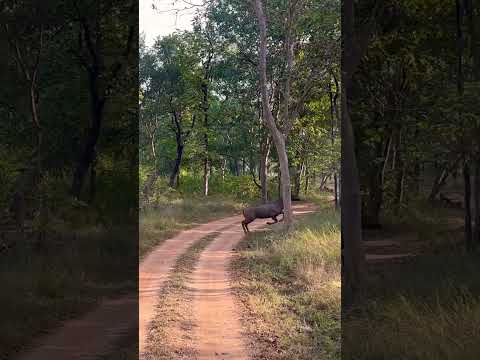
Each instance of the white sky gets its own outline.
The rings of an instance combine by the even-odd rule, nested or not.
[[[145,44],[150,47],[158,36],[164,36],[172,33],[176,30],[186,30],[191,29],[191,21],[195,13],[195,9],[183,10],[177,13],[173,9],[182,9],[187,5],[179,1],[174,5],[174,0],[139,0],[139,27],[140,33],[145,31]],[[156,9],[152,9],[152,4],[155,4]]]

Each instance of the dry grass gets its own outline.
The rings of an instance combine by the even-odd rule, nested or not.
[[[478,359],[480,355],[480,267],[480,254],[465,254],[461,224],[462,213],[456,209],[432,208],[431,204],[417,204],[399,219],[391,218],[388,226],[391,232],[400,237],[407,232],[416,233],[418,239],[427,243],[421,256],[410,262],[403,264],[388,264],[370,269],[364,300],[352,308],[344,310],[344,317],[342,321],[342,337],[343,357],[350,360],[393,359],[430,360]]]
[[[237,201],[212,196],[207,198],[194,197],[188,198],[168,198],[166,197],[158,199],[155,208],[140,212],[139,226],[140,230],[139,239],[139,247],[140,257],[144,256],[149,250],[180,231],[211,220],[231,215],[241,213],[244,204]]]
[[[276,231],[251,234],[242,244],[241,256],[233,263],[232,273],[236,279],[235,286],[244,310],[244,324],[251,339],[251,347],[255,359],[340,359],[340,237],[338,213],[325,207],[318,213],[305,216],[296,226],[295,230],[288,235]]]

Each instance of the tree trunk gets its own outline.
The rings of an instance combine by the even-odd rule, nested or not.
[[[439,172],[434,180],[431,191],[429,197],[428,196],[429,201],[434,201],[443,186],[444,186],[449,175],[449,168],[447,167],[440,172]]]
[[[335,122],[337,115],[337,109],[338,85],[338,81],[334,78],[336,86],[336,90],[334,94],[332,88],[332,84],[333,83],[329,82],[329,97],[330,101],[331,133],[331,138],[332,152],[334,151],[333,147],[335,143]],[[333,174],[334,186],[334,204],[336,210],[338,207],[338,202],[337,179],[337,172],[335,169]]]
[[[390,155],[392,143],[392,136],[390,136],[387,141],[386,153],[384,157],[382,170],[381,177],[381,181],[382,187],[385,182],[385,178],[386,170]]]
[[[148,204],[151,192],[154,185],[157,180],[158,176],[158,174],[156,170],[154,170],[147,178],[145,182],[144,187],[142,192],[143,194],[143,198],[145,203]]]
[[[240,163],[239,159],[235,158],[237,159],[234,159],[234,170],[235,176],[240,176],[241,170]]]
[[[222,158],[221,161],[221,173],[222,181],[225,181],[225,172],[227,164],[227,160],[224,158]]]
[[[280,165],[281,181],[281,197],[283,201],[284,209],[284,222],[287,228],[290,228],[293,220],[291,204],[291,194],[288,158],[286,151],[285,137],[278,129],[273,118],[268,102],[266,67],[267,34],[266,19],[263,9],[262,0],[254,0],[255,10],[258,22],[259,32],[259,68],[260,86],[264,119],[271,133],[276,149]],[[287,97],[286,101],[290,100]]]
[[[293,196],[291,196],[295,199],[299,199],[300,196],[301,180],[304,164],[302,163],[295,167],[294,187]]]
[[[351,86],[351,80],[356,68],[362,57],[362,53],[366,50],[372,31],[370,26],[365,33],[360,33],[361,37],[355,34],[355,13],[353,0],[343,0],[342,29],[342,85],[341,98],[342,102],[341,113],[341,148],[342,160],[340,184],[341,214],[342,281],[342,307],[351,305],[360,294],[365,277],[365,258],[362,240],[361,215],[361,198],[359,176],[355,151],[355,142],[353,128],[350,117],[350,105],[348,96]]]
[[[88,200],[89,204],[92,204],[95,198],[96,194],[96,175],[97,175],[96,171],[97,159],[95,154],[94,158],[90,167],[90,177],[89,196]]]
[[[342,96],[342,141],[341,145],[342,151],[341,182],[341,236],[342,240],[343,260],[342,267],[343,271],[342,282],[343,287],[342,292],[342,297],[346,304],[350,304],[359,293],[362,284],[364,280],[365,262],[364,252],[362,240],[361,219],[361,198],[357,164],[354,148],[354,137],[347,106],[346,96],[344,88]]]
[[[475,248],[480,245],[480,163],[478,158],[474,166],[474,175],[473,194],[474,222],[472,247]]]
[[[155,129],[151,132],[150,136],[150,140],[151,154],[154,166],[153,172],[149,175],[145,182],[144,187],[142,192],[145,203],[148,204],[151,191],[158,177],[157,160],[157,156],[155,142]]]
[[[170,177],[169,186],[172,188],[178,188],[179,184],[179,177],[181,165],[182,160],[183,156],[184,145],[180,143],[181,144],[177,143],[177,147],[175,164]]]
[[[95,159],[96,153],[96,147],[100,133],[101,126],[103,119],[104,101],[99,99],[97,95],[97,79],[91,79],[90,89],[91,113],[91,125],[88,133],[86,142],[83,150],[75,170],[71,189],[71,193],[75,198],[79,199],[83,189],[85,178],[92,163]]]
[[[339,205],[338,198],[339,200],[338,187],[338,183],[337,174],[335,171],[333,178],[334,176],[334,203],[335,209],[337,209]]]
[[[304,190],[305,196],[307,196],[309,188],[309,173],[308,168],[306,165],[304,169],[305,179],[305,186]]]
[[[261,192],[262,202],[265,203],[268,201],[268,161],[271,145],[268,135],[262,144],[262,153],[261,153],[259,174],[261,186]]]
[[[203,177],[203,194],[204,196],[208,196],[209,192],[209,184],[210,170],[210,166],[208,157],[207,156],[204,160],[204,166],[203,172],[204,170]]]
[[[467,161],[465,161],[463,170],[464,180],[464,193],[465,213],[464,220],[465,238],[465,242],[467,251],[471,251],[473,247],[472,244],[472,234],[471,211],[471,193],[470,172],[469,165]]]
[[[204,123],[204,132],[203,136],[204,146],[204,163],[203,186],[203,195],[208,197],[209,188],[210,166],[209,153],[209,149],[208,126],[209,126],[208,117],[209,104],[208,99],[208,84],[207,86],[208,78],[208,72],[210,61],[208,61],[208,65],[206,69],[206,73],[204,79],[205,83],[202,85],[203,101]]]

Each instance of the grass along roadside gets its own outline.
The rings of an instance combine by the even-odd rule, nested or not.
[[[207,198],[201,197],[162,199],[158,201],[155,208],[147,210],[141,212],[139,224],[140,231],[139,238],[139,250],[141,259],[150,250],[165,240],[173,236],[178,232],[212,220],[240,213],[245,204],[224,197],[212,196]]]
[[[343,355],[345,359],[364,360],[369,359],[410,359],[414,360],[455,359],[478,359],[480,352],[480,259],[480,253],[465,254],[464,246],[461,209],[433,208],[421,203],[411,206],[407,215],[389,221],[386,226],[387,232],[383,231],[378,232],[378,237],[394,234],[400,238],[406,234],[413,233],[418,240],[426,243],[423,253],[411,261],[401,264],[386,264],[369,268],[365,296],[361,303],[343,312],[342,328]]]
[[[340,359],[340,242],[339,214],[324,203],[321,210],[316,213],[303,216],[297,223],[293,232],[285,234],[278,230],[252,233],[239,245],[240,255],[232,262],[231,272],[234,279],[234,287],[243,310],[243,323],[250,337],[251,349],[255,359],[309,359]]]
[[[410,263],[391,266],[375,276],[370,276],[368,287],[368,298],[361,304],[345,313],[342,323],[342,341],[345,359],[388,359],[392,358],[417,360],[452,359],[478,359],[480,352],[480,279],[478,275],[480,268],[480,254],[469,255],[455,254],[444,254],[416,259]]]
[[[191,246],[183,255],[179,257],[167,280],[162,288],[162,295],[160,298],[160,302],[157,306],[157,312],[147,339],[146,354],[145,359],[163,359],[167,360],[182,359],[190,359],[195,358],[195,352],[193,346],[193,339],[189,333],[193,325],[193,316],[191,304],[191,299],[187,292],[186,283],[189,275],[192,273],[202,251],[220,234],[216,232],[206,236]]]
[[[32,340],[53,330],[67,320],[82,315],[95,307],[101,299],[118,297],[136,291],[136,282],[132,279],[137,272],[138,262],[131,255],[131,242],[137,233],[137,228],[94,229],[73,234],[48,236],[39,249],[31,242],[20,242],[7,253],[0,254],[0,279],[2,286],[0,297],[0,359],[11,359],[16,352],[25,350],[30,344]]]

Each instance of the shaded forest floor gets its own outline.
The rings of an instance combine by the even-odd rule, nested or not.
[[[0,279],[2,286],[0,297],[0,359],[11,358],[33,340],[48,333],[68,320],[81,315],[94,308],[102,299],[113,298],[125,295],[136,290],[136,282],[132,280],[137,271],[137,261],[131,258],[131,239],[136,237],[137,227],[133,228],[119,228],[79,230],[68,234],[47,234],[42,243],[31,241],[19,241],[10,249],[0,254]]]
[[[368,279],[364,301],[346,312],[342,324],[342,335],[346,359],[383,359],[390,358],[413,359],[478,359],[480,349],[480,254],[465,254],[463,219],[463,209],[447,208],[437,204],[420,203],[402,211],[401,215],[394,214],[384,219],[384,228],[379,231],[365,231],[364,236],[368,265]],[[397,257],[395,255],[414,255]]]

